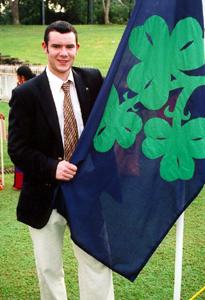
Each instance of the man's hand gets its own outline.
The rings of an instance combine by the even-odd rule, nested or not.
[[[77,170],[77,166],[68,162],[68,161],[63,160],[58,163],[56,171],[56,179],[59,180],[69,181],[70,180],[75,176]]]

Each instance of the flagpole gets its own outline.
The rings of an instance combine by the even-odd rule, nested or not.
[[[181,293],[182,273],[182,267],[183,249],[183,245],[184,225],[184,213],[182,213],[176,223],[176,244],[175,263],[175,270],[174,287],[174,291],[173,300],[180,300]]]

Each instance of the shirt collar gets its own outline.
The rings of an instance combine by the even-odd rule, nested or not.
[[[68,81],[68,80],[72,82],[75,86],[74,81],[74,79],[72,69],[70,71],[68,77],[66,81],[64,81],[54,74],[49,70],[48,65],[46,68],[46,72],[48,79],[49,82],[51,86],[52,87],[59,90],[61,89],[63,83]]]

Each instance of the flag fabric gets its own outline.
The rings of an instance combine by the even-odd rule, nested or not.
[[[113,270],[132,281],[134,280],[180,215],[195,198],[202,188],[205,180],[205,81],[202,1],[198,0],[137,0],[130,19],[122,38],[94,108],[72,158],[72,162],[78,165],[78,172],[73,180],[61,186],[64,197],[72,239],[76,244]]]

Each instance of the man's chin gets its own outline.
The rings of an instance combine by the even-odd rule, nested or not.
[[[70,70],[70,66],[64,66],[66,67],[62,67],[58,68],[58,72],[61,73],[65,73],[69,71]]]

